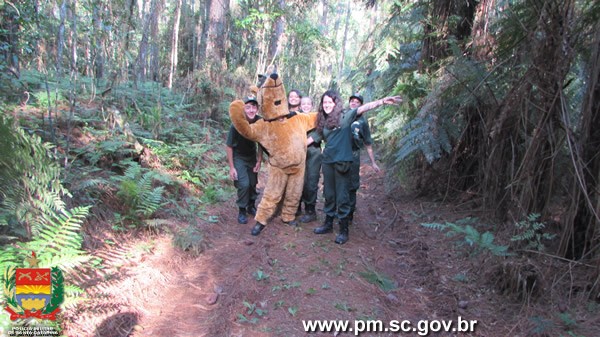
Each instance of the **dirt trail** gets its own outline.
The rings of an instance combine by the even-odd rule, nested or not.
[[[305,333],[301,320],[349,320],[353,325],[355,320],[409,320],[416,325],[419,320],[457,320],[457,316],[479,321],[475,333],[438,333],[429,335],[452,336],[505,336],[511,326],[497,320],[502,316],[492,294],[474,284],[460,283],[452,279],[456,274],[474,271],[458,260],[441,235],[422,228],[419,223],[438,219],[453,212],[438,205],[405,198],[391,198],[385,195],[383,173],[375,174],[367,164],[361,168],[362,182],[358,197],[359,206],[350,233],[350,242],[340,246],[332,242],[336,234],[316,235],[311,232],[323,220],[322,203],[318,204],[319,222],[304,224],[298,229],[286,226],[277,218],[257,238],[248,234],[255,221],[245,225],[237,225],[234,199],[218,205],[208,213],[219,216],[219,223],[201,223],[207,245],[204,253],[194,258],[175,249],[168,234],[158,234],[131,241],[98,253],[109,265],[95,282],[90,282],[87,291],[90,299],[70,315],[72,321],[66,333],[71,336],[257,336],[352,336],[351,332]],[[371,332],[360,336],[382,336],[419,335],[415,332],[410,334]]]

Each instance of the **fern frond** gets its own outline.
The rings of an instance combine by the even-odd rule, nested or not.
[[[156,228],[166,225],[173,223],[169,220],[165,219],[146,219],[148,220],[144,220],[144,223],[150,227]]]
[[[38,235],[32,241],[26,242],[21,244],[21,250],[28,251],[35,251],[42,264],[49,267],[58,267],[65,270],[71,270],[85,262],[89,261],[91,257],[81,250],[82,240],[80,234],[81,226],[89,211],[90,206],[80,206],[69,211],[65,210],[61,213],[56,214],[46,222],[43,228]]]
[[[106,185],[111,186],[112,184],[109,180],[102,178],[95,178],[91,179],[87,179],[82,181],[73,188],[70,190],[80,191],[78,190],[83,190],[91,188],[94,188],[102,185]]]
[[[429,113],[422,117],[417,116],[401,130],[405,135],[397,142],[397,150],[395,156],[398,163],[419,150],[430,164],[441,157],[443,153],[450,153],[452,149],[452,145],[449,135],[450,133],[444,128],[452,128],[452,125],[445,123],[439,123],[439,117]]]
[[[442,231],[448,228],[448,224],[432,223],[423,223],[420,225],[426,228]]]
[[[64,292],[65,296],[62,304],[62,308],[69,309],[75,308],[77,304],[81,302],[84,299],[80,295],[84,293],[83,289],[74,285],[66,284],[64,287]]]
[[[55,254],[43,256],[40,260],[45,266],[50,267],[57,267],[64,271],[72,271],[79,267],[88,263],[93,257],[84,253],[82,250],[68,249],[62,249]]]
[[[487,247],[491,247],[494,240],[494,235],[490,232],[486,232],[481,235],[481,245]]]
[[[165,186],[161,186],[157,187],[150,191],[147,191],[140,196],[140,199],[135,211],[139,214],[146,217],[150,216],[157,210],[162,206],[162,198],[163,200],[162,194]]]
[[[457,243],[461,245],[467,244],[471,247],[476,247],[471,253],[476,254],[484,250],[487,250],[497,256],[505,256],[510,255],[507,246],[501,246],[493,243],[494,239],[493,233],[487,231],[482,234],[472,225],[478,222],[477,218],[468,217],[457,221],[456,223],[448,222],[444,224],[434,223],[430,223],[420,224],[424,227],[439,230],[448,230],[445,234],[447,236],[452,236],[460,234],[463,236],[463,241]]]

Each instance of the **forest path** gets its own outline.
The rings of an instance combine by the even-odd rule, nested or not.
[[[354,223],[350,228],[350,239],[344,246],[333,243],[335,234],[315,235],[311,231],[323,221],[322,199],[317,207],[319,220],[296,229],[285,225],[277,217],[257,238],[250,235],[254,220],[245,225],[237,224],[237,215],[234,199],[213,206],[209,214],[219,216],[219,222],[202,224],[207,249],[196,258],[173,247],[170,235],[158,234],[134,240],[111,250],[99,253],[111,266],[104,271],[103,281],[88,288],[89,302],[81,307],[83,314],[73,315],[67,332],[68,336],[205,336],[209,337],[240,336],[353,336],[354,332],[327,332],[307,334],[301,320],[348,320],[351,325],[358,320],[381,320],[385,325],[394,320],[410,320],[416,328],[419,320],[455,320],[459,318],[479,321],[474,333],[441,332],[429,335],[452,336],[505,336],[510,327],[498,321],[501,309],[490,291],[455,277],[479,272],[466,259],[460,258],[450,242],[439,232],[433,232],[419,225],[424,222],[440,222],[444,219],[464,217],[446,206],[407,198],[386,197],[384,176],[363,163],[361,170],[361,185]],[[366,336],[423,335],[424,329],[410,333],[374,332],[360,334]]]

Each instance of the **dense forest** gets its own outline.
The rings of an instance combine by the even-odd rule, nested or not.
[[[369,100],[390,95],[401,95],[405,101],[400,108],[387,108],[369,117],[387,167],[388,189],[401,185],[418,195],[488,211],[496,220],[495,233],[507,232],[522,239],[521,255],[533,251],[586,267],[579,288],[572,290],[593,301],[600,301],[600,2],[593,0],[350,0],[328,1],[245,0],[233,1],[197,0],[66,0],[60,1],[0,0],[0,270],[19,264],[35,250],[44,266],[58,266],[67,273],[95,260],[85,251],[95,245],[85,233],[93,223],[111,222],[114,232],[161,227],[169,215],[189,219],[203,213],[204,205],[219,201],[228,188],[221,137],[229,126],[228,103],[249,93],[249,86],[271,65],[276,65],[288,89],[296,88],[315,100],[330,87],[346,96],[359,91]],[[196,229],[190,225],[174,238],[183,248],[194,249]],[[75,298],[83,290],[73,285],[64,290],[68,298]],[[181,192],[183,184],[190,185],[195,197]],[[169,174],[152,167],[159,161]]]

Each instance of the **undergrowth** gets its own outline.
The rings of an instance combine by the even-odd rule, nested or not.
[[[136,86],[127,83],[116,85],[102,99],[89,89],[92,82],[82,77],[76,86],[68,80],[56,80],[35,72],[23,71],[21,79],[31,92],[30,105],[18,106],[0,102],[0,271],[25,265],[25,259],[35,252],[42,268],[58,267],[66,273],[80,272],[82,268],[102,268],[102,261],[89,254],[84,245],[88,222],[92,220],[102,226],[94,226],[95,230],[110,231],[152,230],[155,234],[172,223],[168,217],[187,220],[191,225],[164,232],[173,233],[173,244],[192,255],[201,254],[207,247],[201,227],[203,222],[215,222],[217,216],[207,213],[205,206],[228,198],[232,191],[228,179],[222,133],[227,128],[209,121],[186,117],[198,116],[182,97],[156,83],[140,83]],[[65,309],[75,305],[83,290],[76,284],[65,284]],[[67,99],[74,90],[78,100],[73,114],[57,113],[59,107],[71,106]],[[3,319],[0,329],[7,329],[12,323]],[[108,84],[101,80],[93,83],[98,88]],[[6,304],[1,299],[0,308]]]

